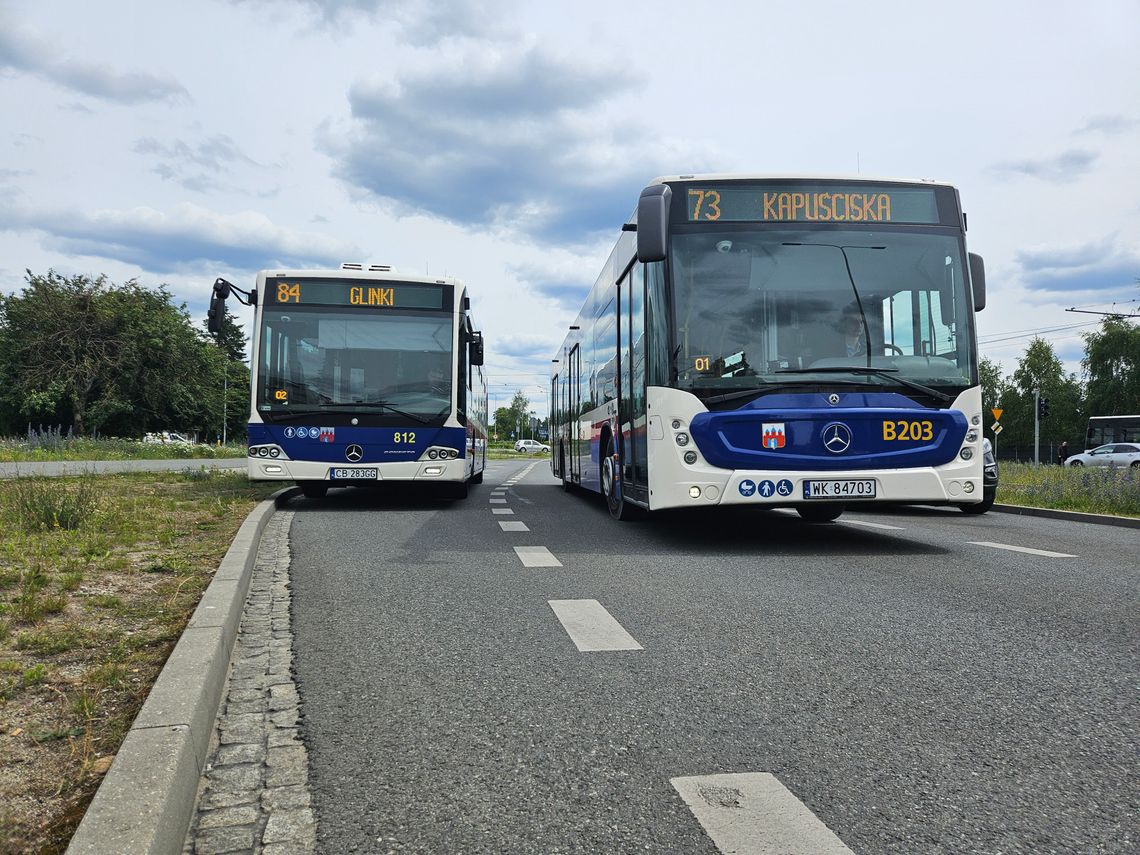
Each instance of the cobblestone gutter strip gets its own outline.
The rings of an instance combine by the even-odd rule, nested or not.
[[[296,491],[290,488],[259,504],[244,521],[181,637],[155,683],[68,847],[68,855],[180,853],[192,815],[200,774],[203,769],[237,631],[262,532],[274,514],[276,502],[289,499]]]
[[[994,504],[990,510],[996,512],[1035,516],[1073,521],[1132,528],[1140,528],[1140,518],[1118,516],[1024,506],[1001,504]]]
[[[240,851],[265,855],[308,855],[316,849],[316,827],[308,785],[308,755],[299,733],[300,700],[293,679],[289,542],[288,535],[294,512],[277,512],[262,539],[209,759],[205,769],[197,809],[183,851],[187,855],[213,855]]]

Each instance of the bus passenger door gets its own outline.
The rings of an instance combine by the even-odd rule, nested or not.
[[[568,447],[569,463],[569,476],[567,480],[573,483],[581,483],[580,439],[581,391],[580,347],[576,344],[571,350],[569,356],[569,370],[567,382],[568,405],[565,412],[569,439]]]
[[[644,294],[644,267],[636,262],[619,284],[621,371],[619,417],[621,438],[621,473],[623,494],[632,499],[647,503],[648,493],[646,458],[646,400]]]

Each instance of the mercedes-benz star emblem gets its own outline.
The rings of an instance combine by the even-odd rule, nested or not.
[[[843,423],[835,422],[825,426],[822,433],[823,443],[827,450],[836,454],[844,452],[851,446],[852,436],[850,429]]]
[[[356,444],[353,444],[348,446],[345,452],[346,459],[351,462],[357,462],[361,460],[363,456],[363,450],[361,446]]]
[[[833,393],[828,396],[828,402],[833,406],[838,404],[840,400],[840,395]]]

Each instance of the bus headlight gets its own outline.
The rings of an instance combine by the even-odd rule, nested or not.
[[[698,486],[691,486],[689,490],[689,494],[691,498],[695,499],[700,498],[701,494],[701,488]]]
[[[268,457],[269,452],[267,447],[261,447],[257,449],[257,455],[260,457]]]
[[[971,430],[966,434],[966,440],[971,443],[976,442],[978,435],[977,431]]]
[[[248,454],[251,458],[257,456],[257,448],[251,446],[248,450]]]
[[[960,458],[963,460],[971,460],[974,454],[973,450],[969,447],[961,449],[960,454]]]
[[[269,455],[271,458],[275,458],[279,457],[280,453],[280,449],[276,447],[269,448]]]
[[[697,456],[696,451],[690,450],[685,452],[684,457],[685,462],[690,465],[694,464],[697,460]]]
[[[689,445],[690,438],[688,434],[684,432],[680,432],[675,435],[675,440],[677,445],[683,447]]]
[[[427,457],[433,460],[438,458],[438,452],[434,449],[432,449],[427,452]]]
[[[681,420],[677,419],[672,419],[671,425],[674,430],[679,430],[682,426]]]

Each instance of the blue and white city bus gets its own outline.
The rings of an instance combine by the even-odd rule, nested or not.
[[[486,453],[487,393],[483,367],[483,340],[471,317],[469,296],[458,280],[401,275],[387,267],[344,264],[340,270],[266,270],[259,273],[249,301],[255,305],[251,366],[251,408],[248,430],[248,471],[250,479],[295,481],[307,497],[322,497],[329,487],[397,482],[440,485],[440,492],[457,499],[467,495],[468,484],[482,482]],[[210,318],[211,329],[220,328],[224,299],[237,288],[221,278],[215,283]]]
[[[983,259],[965,250],[965,219],[955,187],[931,181],[708,175],[659,178],[646,188],[554,361],[551,389],[552,469],[564,484],[601,492],[618,520],[656,509],[728,505],[795,508],[807,521],[835,520],[847,505],[902,502],[956,505],[966,512],[984,512],[982,411],[973,316],[985,303]]]

